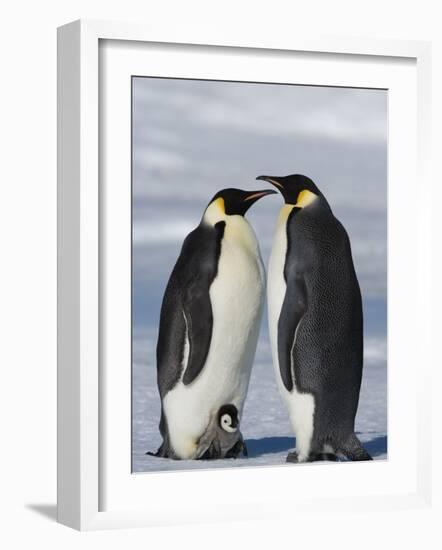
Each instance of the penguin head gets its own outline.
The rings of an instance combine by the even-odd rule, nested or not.
[[[221,406],[218,412],[218,423],[220,428],[229,433],[234,433],[238,428],[239,424],[238,411],[236,407],[231,404]]]
[[[263,180],[268,182],[275,186],[279,190],[283,197],[286,204],[295,205],[302,208],[308,206],[315,201],[317,197],[324,197],[316,185],[309,177],[298,174],[294,174],[283,177],[262,175],[255,178],[258,180]]]
[[[230,216],[237,215],[244,216],[248,209],[257,201],[264,196],[277,193],[272,190],[262,190],[249,191],[233,188],[228,188],[220,191],[212,198],[205,212],[215,213],[218,218],[223,218],[226,216]]]

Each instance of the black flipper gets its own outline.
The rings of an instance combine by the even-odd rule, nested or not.
[[[208,354],[211,340],[213,321],[209,290],[216,275],[225,222],[220,222],[213,227],[202,223],[188,235],[183,244],[182,250],[170,277],[162,303],[157,351],[157,364],[158,384],[161,398],[176,385],[182,374],[185,367],[183,381],[187,386],[200,374]],[[183,364],[186,337],[189,344],[189,354],[187,365]]]
[[[303,266],[297,261],[292,249],[294,237],[293,238],[291,228],[295,217],[302,209],[294,207],[291,212],[287,221],[286,232],[287,230],[287,246],[286,259],[284,267],[284,276],[286,283],[286,291],[278,322],[278,352],[279,366],[282,380],[285,387],[288,391],[292,391],[294,385],[292,367],[293,362],[292,357],[296,338],[297,330],[302,319],[307,309],[307,292],[304,277],[302,271]]]
[[[189,353],[187,365],[183,378],[183,383],[187,385],[194,381],[200,373],[203,367],[209,351],[212,333],[213,319],[212,309],[210,299],[208,292],[208,288],[201,288],[198,279],[191,282],[186,294],[184,304],[184,312],[186,324],[186,329],[189,345]]]
[[[190,279],[184,297],[184,309],[186,321],[187,334],[189,342],[189,357],[186,370],[183,377],[183,383],[188,386],[200,373],[206,360],[210,346],[213,324],[213,317],[209,291],[217,272],[221,243],[225,227],[225,222],[218,222],[214,227],[215,234],[212,238],[214,242],[210,252],[212,257],[199,258],[205,264],[197,271],[190,274]]]
[[[296,340],[297,329],[307,309],[307,294],[304,279],[301,273],[297,273],[293,276],[291,276],[287,283],[286,292],[278,323],[278,352],[279,366],[282,380],[285,387],[288,391],[292,391],[294,383],[292,369],[292,355]]]

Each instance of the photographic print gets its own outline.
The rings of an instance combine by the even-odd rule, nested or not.
[[[260,83],[197,80],[132,76],[132,469],[134,473],[205,468],[281,465],[314,462],[376,460],[387,459],[387,90]]]

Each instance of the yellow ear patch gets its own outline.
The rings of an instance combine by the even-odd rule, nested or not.
[[[221,197],[220,197],[213,203],[220,212],[220,214],[224,215],[225,213],[225,203],[223,198]]]
[[[295,206],[302,208],[307,206],[311,204],[317,197],[317,195],[308,190],[302,190],[299,194],[297,200],[297,202]]]
[[[205,221],[211,225],[215,225],[216,223],[225,219],[225,203],[223,198],[220,197],[211,203],[210,203],[205,212],[204,217]]]

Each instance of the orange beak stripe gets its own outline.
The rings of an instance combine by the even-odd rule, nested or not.
[[[248,196],[244,199],[244,201],[248,201],[253,199],[255,198],[259,198],[263,196],[268,194],[267,190],[262,192],[258,192]]]
[[[282,189],[283,188],[282,184],[281,184],[275,180],[270,178],[268,178],[267,181]]]

